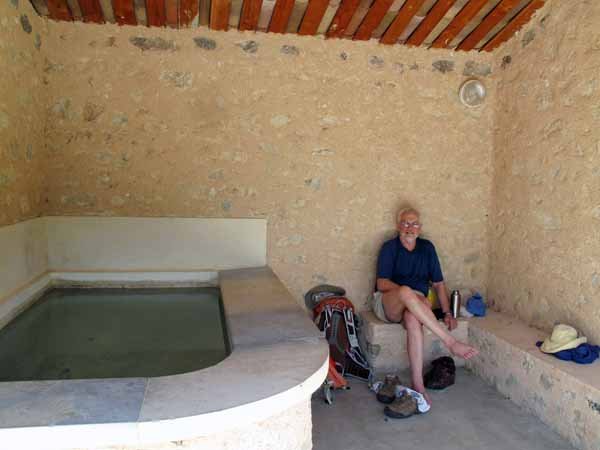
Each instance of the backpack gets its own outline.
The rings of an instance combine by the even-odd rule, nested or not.
[[[313,297],[318,297],[318,301],[311,301],[314,321],[320,331],[324,333],[329,345],[330,352],[328,376],[324,386],[325,402],[332,404],[332,389],[348,388],[348,383],[345,377],[354,377],[365,381],[370,380],[371,370],[360,348],[358,340],[357,322],[353,304],[345,296],[336,295],[340,288],[323,291],[314,288],[310,291]]]

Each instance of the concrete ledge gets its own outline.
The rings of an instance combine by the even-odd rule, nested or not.
[[[544,354],[535,346],[535,342],[544,339],[547,333],[532,328],[516,319],[500,313],[490,312],[486,318],[470,320],[468,333],[470,343],[478,347],[482,355],[467,362],[467,367],[516,403],[530,411],[578,448],[586,450],[600,450],[600,363],[596,362],[590,365],[580,365],[570,362],[561,361],[550,355]]]
[[[402,325],[385,323],[378,319],[371,310],[359,313],[362,321],[360,332],[361,347],[365,350],[367,359],[373,368],[376,376],[381,376],[387,373],[403,371],[409,368],[408,356],[406,346],[406,330]],[[438,338],[429,329],[424,329],[425,339],[424,359],[426,364],[441,356],[449,355],[449,353]],[[458,339],[466,341],[468,337],[468,321],[464,319],[459,319],[457,328],[451,333]],[[456,366],[463,366],[465,361],[455,358]]]

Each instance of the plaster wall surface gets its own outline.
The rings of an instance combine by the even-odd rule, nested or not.
[[[266,221],[259,219],[135,218],[48,217],[45,220],[48,238],[48,266],[51,271],[172,271],[219,270],[246,267],[266,266]]]
[[[7,297],[47,271],[47,253],[46,230],[43,218],[36,218],[0,228],[0,306]]]
[[[48,22],[52,42],[47,45],[48,70],[45,76],[50,94],[48,105],[48,214],[53,215],[218,217],[266,218],[268,222],[268,263],[297,298],[316,283],[331,282],[346,287],[352,300],[359,306],[373,287],[375,258],[382,240],[393,235],[395,212],[407,202],[423,210],[424,234],[436,243],[449,286],[484,289],[487,275],[487,231],[491,175],[492,119],[494,95],[491,56],[437,51],[295,36],[197,30],[170,30]],[[473,74],[483,79],[491,92],[487,103],[479,109],[467,109],[458,102],[457,93],[460,83]]]
[[[46,113],[45,109],[47,88],[43,81],[44,58],[43,53],[47,32],[46,21],[40,18],[30,5],[29,1],[21,0],[11,0],[0,3],[0,70],[2,74],[0,86],[0,226],[10,224],[41,215],[44,203],[44,132]]]
[[[600,201],[600,39],[598,32],[600,20],[600,3],[580,0],[562,1],[551,0],[516,38],[496,51],[498,83],[494,137],[494,168],[490,238],[489,296],[497,309],[516,315],[532,325],[548,330],[557,322],[568,323],[576,327],[595,343],[600,343]]]

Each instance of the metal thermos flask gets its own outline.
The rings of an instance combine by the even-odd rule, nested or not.
[[[451,294],[451,305],[452,317],[457,318],[459,314],[461,303],[461,298],[460,291],[458,290],[453,290]]]

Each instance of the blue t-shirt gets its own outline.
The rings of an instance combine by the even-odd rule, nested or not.
[[[401,243],[399,237],[384,242],[379,254],[377,266],[377,278],[383,278],[388,279],[399,285],[404,285],[421,292],[427,297],[429,286],[429,281],[434,282],[438,282],[443,281],[443,276],[437,254],[434,246],[430,241],[421,238],[417,238],[415,247],[412,251],[408,251]]]

